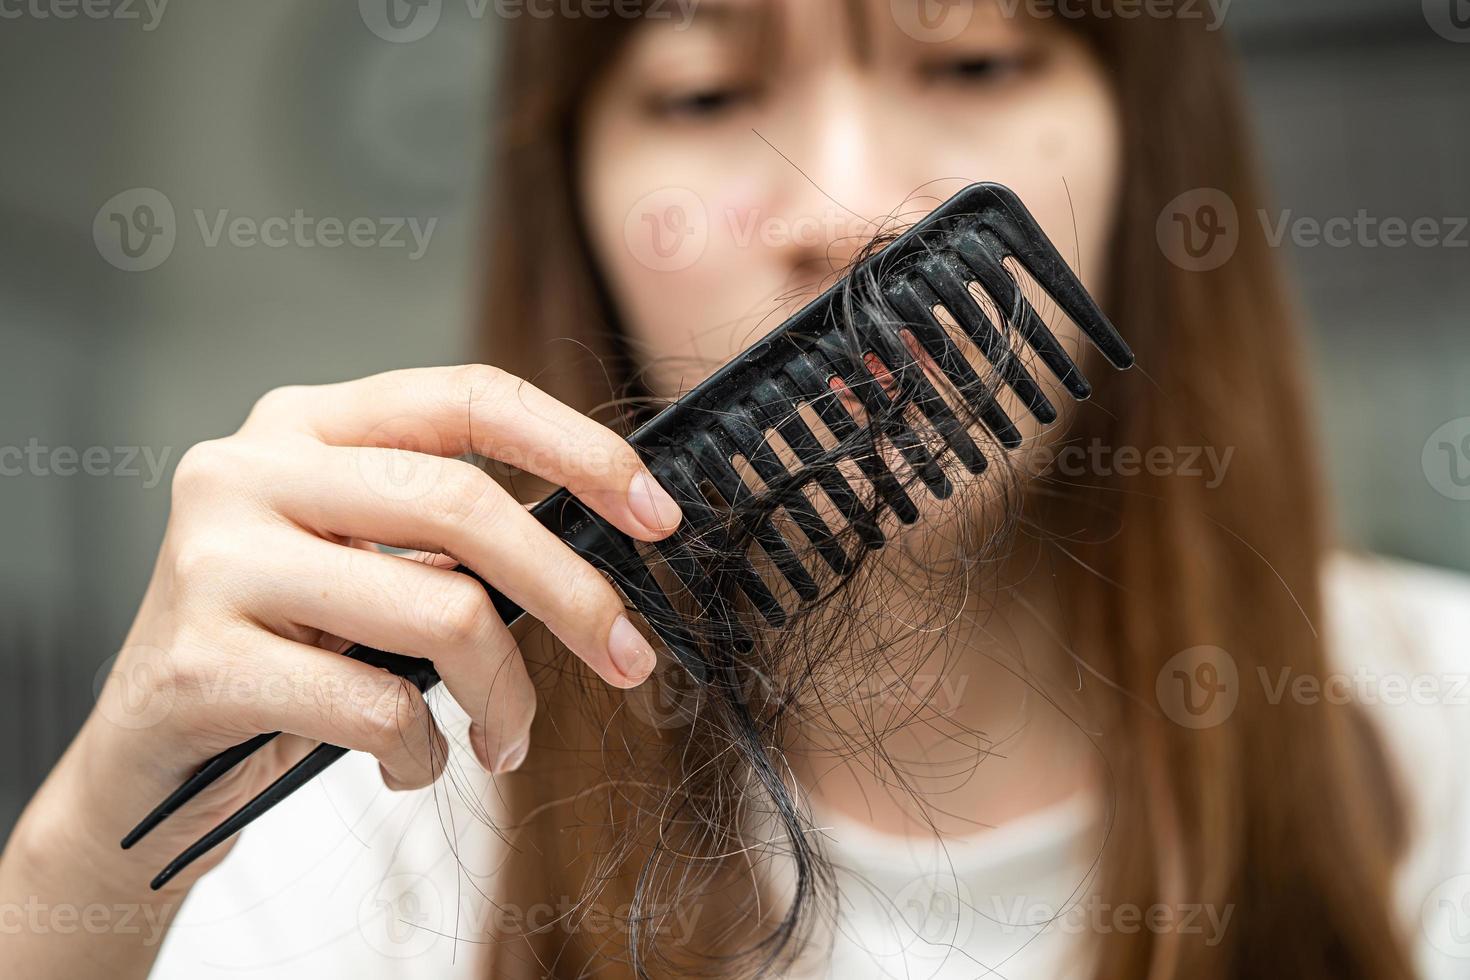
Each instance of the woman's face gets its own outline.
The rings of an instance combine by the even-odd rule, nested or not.
[[[1014,188],[1094,293],[1102,284],[1119,167],[1119,124],[1104,69],[1065,24],[1005,13],[1019,7],[981,0],[967,19],[965,3],[934,7],[931,0],[698,0],[691,19],[652,20],[640,26],[592,92],[582,121],[581,196],[593,244],[635,352],[646,365],[654,392],[668,395],[692,385],[821,290],[868,239],[915,220],[971,181],[993,180]],[[1046,304],[1038,307],[1070,347],[1076,332]]]

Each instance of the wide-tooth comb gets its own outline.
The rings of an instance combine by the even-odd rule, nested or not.
[[[782,627],[789,612],[745,553],[752,543],[801,602],[820,596],[819,576],[843,574],[855,560],[803,490],[823,494],[866,549],[885,544],[878,516],[886,508],[904,525],[919,520],[915,485],[942,499],[954,492],[946,455],[971,474],[983,472],[988,461],[970,433],[978,424],[1005,450],[1020,446],[1022,435],[995,397],[1002,383],[1043,426],[1056,420],[1058,413],[1024,363],[1014,336],[1079,400],[1090,396],[1090,384],[1030,304],[1004,263],[1012,259],[1030,275],[1116,369],[1132,366],[1132,353],[1016,196],[1002,185],[972,184],[858,266],[873,276],[898,325],[853,301],[852,277],[838,283],[636,431],[629,440],[685,511],[677,533],[653,548],[671,575],[718,628],[719,648],[736,653],[749,649],[752,638],[728,604],[737,591],[770,628]],[[533,508],[532,513],[580,554],[609,574],[682,665],[703,683],[710,671],[685,620],[630,540],[562,489]],[[151,882],[154,890],[295,791],[347,751],[323,744],[165,867]],[[267,732],[210,759],[122,840],[125,849],[277,735]],[[872,488],[868,505],[799,411],[805,406],[843,447],[872,423],[871,437],[889,442],[916,479],[894,472],[889,453],[858,450],[847,457]],[[392,671],[425,691],[440,680],[430,661],[354,646],[344,655]],[[749,471],[781,496],[781,528],[768,512],[752,517],[737,540],[730,527],[754,496]],[[915,357],[920,350],[944,377],[973,418],[960,419]],[[940,307],[996,375],[994,383],[982,377],[936,311]],[[458,568],[483,584],[508,625],[525,613],[467,568]],[[794,473],[766,437],[774,430],[800,464]],[[908,421],[917,411],[941,438],[926,440]],[[843,400],[856,400],[868,420],[856,418]],[[974,289],[981,290],[1001,322],[989,314]],[[795,528],[811,547],[804,547],[782,528]],[[801,554],[816,555],[822,566],[808,567]],[[708,486],[720,497],[718,507],[705,493]]]

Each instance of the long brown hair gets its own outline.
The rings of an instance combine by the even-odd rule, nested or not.
[[[1058,625],[1093,672],[1107,681],[1098,696],[1107,719],[1101,743],[1117,803],[1097,887],[1113,906],[1200,905],[1232,910],[1228,930],[1218,946],[1183,933],[1115,932],[1097,937],[1095,976],[1207,979],[1270,977],[1390,980],[1411,975],[1388,896],[1404,831],[1386,760],[1356,709],[1267,701],[1262,684],[1243,683],[1228,722],[1198,729],[1177,725],[1159,710],[1155,684],[1164,665],[1185,649],[1208,645],[1226,651],[1240,676],[1326,673],[1319,578],[1327,544],[1314,441],[1289,301],[1265,238],[1243,233],[1233,259],[1214,271],[1189,272],[1168,261],[1156,239],[1155,222],[1166,202],[1197,187],[1221,190],[1247,215],[1261,202],[1228,44],[1196,20],[1094,16],[1074,22],[1109,70],[1123,115],[1125,161],[1105,305],[1138,354],[1143,371],[1104,380],[1075,434],[1115,447],[1230,447],[1234,452],[1228,478],[1218,487],[1170,476],[1090,476],[1085,485],[1053,483],[1026,501],[1027,519],[1067,545],[1067,560],[1053,563],[1069,621]],[[484,339],[486,358],[589,412],[629,375],[611,308],[579,222],[575,185],[577,117],[588,90],[613,55],[628,21],[523,18],[508,23],[495,170]],[[618,918],[673,871],[651,864],[648,840],[627,840],[634,811],[664,803],[634,779],[609,779],[610,719],[620,707],[578,679],[577,665],[547,644],[536,674],[542,697],[529,764],[503,783],[513,814],[513,858],[496,880],[496,897],[508,905],[570,902],[552,924],[523,935],[497,937],[496,976],[620,976],[640,970],[686,974],[723,948],[714,920],[702,940],[659,951],[660,922]],[[739,835],[713,842],[704,827],[700,841],[662,841],[670,851],[687,844],[701,855],[725,853]],[[703,887],[739,906],[741,886],[711,874]],[[736,960],[706,960],[705,969],[733,976]]]

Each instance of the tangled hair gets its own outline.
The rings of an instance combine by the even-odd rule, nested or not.
[[[698,505],[711,519],[689,522],[662,547],[644,546],[640,556],[678,612],[676,627],[693,638],[697,672],[669,653],[650,682],[629,692],[611,692],[577,660],[560,650],[537,666],[537,686],[584,708],[583,723],[599,740],[582,764],[595,765],[618,814],[594,848],[598,858],[579,897],[566,905],[564,929],[599,903],[604,884],[626,866],[637,869],[626,911],[627,949],[600,949],[598,957],[622,957],[636,976],[760,976],[785,971],[837,908],[834,878],[786,752],[794,737],[829,760],[861,761],[924,807],[883,747],[904,726],[946,724],[911,678],[949,641],[945,626],[980,603],[1013,531],[1020,480],[976,408],[999,393],[999,372],[956,327],[949,333],[977,374],[968,385],[954,383],[920,348],[904,318],[883,293],[887,232],[867,243],[838,285],[838,319],[850,362],[867,366],[871,395],[841,385],[774,409],[800,419],[822,442],[821,456],[799,460],[773,426],[765,432],[785,475],[766,481],[745,464],[746,496],[729,502],[706,482]],[[921,510],[927,533],[916,546],[862,471],[874,459]],[[955,491],[939,501],[917,469],[889,438],[896,425],[910,431]],[[816,599],[802,600],[761,547],[775,534],[820,588]],[[787,613],[777,629],[742,594],[741,580],[753,568]],[[778,862],[790,887],[765,919],[751,916],[754,896],[769,888],[756,869]],[[987,736],[951,721],[963,769],[973,770],[990,748]],[[836,475],[861,499],[863,519],[847,522],[822,487]],[[936,425],[906,395],[917,384],[931,385],[953,414]],[[865,331],[884,330],[913,355],[897,364],[878,364]],[[625,429],[663,406],[655,399],[633,394],[614,403]],[[958,429],[977,444],[988,465],[979,477],[964,469],[951,446]],[[809,406],[828,399],[857,425],[839,438]],[[716,911],[701,918],[702,937],[670,936],[690,906]],[[1011,319],[992,303],[998,329],[1018,360],[1027,353]],[[805,533],[798,515],[818,518],[832,536],[822,547]],[[658,612],[634,605],[629,610],[656,620]],[[847,560],[833,562],[832,541]]]
[[[682,544],[716,568],[707,595],[678,594],[666,555],[654,563],[700,635],[711,679],[697,687],[670,661],[638,692],[614,692],[537,627],[522,638],[540,699],[526,766],[501,779],[511,856],[484,887],[504,907],[548,900],[566,912],[519,934],[495,936],[494,977],[767,976],[790,967],[836,912],[834,878],[792,765],[808,749],[844,755],[876,772],[896,796],[912,795],[911,773],[884,756],[884,741],[906,726],[938,724],[922,696],[895,706],[869,678],[910,678],[915,664],[978,652],[954,646],[986,626],[987,602],[1033,571],[1060,600],[1046,624],[1090,681],[1078,696],[1110,786],[1111,823],[1094,884],[1110,904],[1212,906],[1234,910],[1224,939],[1143,930],[1092,936],[1093,977],[1210,980],[1281,976],[1321,980],[1396,980],[1412,975],[1389,895],[1405,832],[1398,797],[1378,739],[1351,705],[1273,703],[1247,684],[1228,722],[1198,732],[1170,722],[1158,708],[1158,676],[1179,652],[1206,644],[1228,650],[1242,675],[1328,672],[1319,579],[1327,538],[1299,350],[1276,260],[1263,236],[1245,229],[1233,259],[1213,272],[1190,273],[1166,261],[1154,233],[1165,204],[1191,188],[1220,188],[1246,214],[1262,205],[1226,39],[1185,18],[1120,18],[1115,11],[1067,20],[1107,69],[1119,109],[1124,161],[1102,305],[1127,336],[1147,374],[1098,378],[1094,403],[1068,423],[1066,437],[1117,447],[1227,447],[1234,452],[1228,480],[1216,488],[1170,473],[1019,480],[1000,464],[948,502],[927,504],[925,534],[902,537],[876,558],[844,538],[858,568],[824,580],[823,600],[798,609],[778,633],[749,614],[721,557],[743,552],[762,518],[789,532],[792,505],[812,488],[796,473],[765,487]],[[580,113],[631,21],[554,18],[509,20],[497,137],[484,334],[486,358],[584,411],[624,390],[640,402],[635,366],[582,222],[576,181]],[[948,724],[959,774],[987,753],[991,741]],[[852,281],[848,308],[891,319],[862,273]],[[893,453],[872,427],[832,458]],[[755,640],[749,651],[731,646],[735,623]],[[628,402],[616,402],[613,421],[628,425]],[[516,480],[528,499],[542,489]]]

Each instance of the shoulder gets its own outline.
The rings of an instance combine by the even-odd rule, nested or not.
[[[1331,557],[1324,571],[1325,636],[1332,684],[1322,683],[1322,693],[1348,697],[1362,705],[1390,741],[1424,759],[1424,753],[1447,759],[1460,757],[1459,747],[1438,738],[1426,743],[1426,736],[1470,732],[1470,589],[1470,575],[1391,559],[1342,553]]]
[[[266,977],[286,980],[357,975],[396,980],[483,977],[486,903],[481,897],[504,855],[494,831],[485,825],[494,816],[494,788],[468,752],[457,710],[446,696],[433,705],[451,746],[448,772],[433,788],[396,794],[383,788],[374,758],[354,752],[248,829],[225,860],[194,888],[166,938],[152,976],[156,980]]]
[[[1387,643],[1395,638],[1415,645],[1419,657],[1463,665],[1465,641],[1470,637],[1470,575],[1371,555],[1339,553],[1328,560],[1324,576],[1324,589],[1334,654],[1364,653],[1365,643]]]
[[[1470,576],[1384,558],[1340,555],[1331,558],[1323,575],[1330,662],[1340,684],[1368,713],[1394,761],[1408,811],[1412,836],[1409,852],[1399,874],[1399,905],[1422,977],[1462,976],[1470,944],[1470,750]]]

